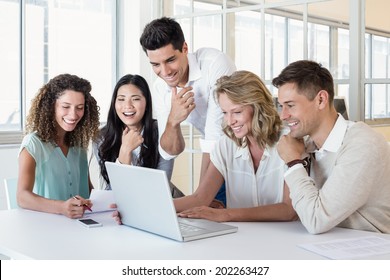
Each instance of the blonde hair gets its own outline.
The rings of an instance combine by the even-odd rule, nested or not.
[[[263,148],[267,145],[273,146],[278,141],[282,127],[282,122],[277,111],[271,94],[259,77],[253,73],[248,71],[237,71],[229,76],[224,76],[217,80],[215,93],[218,100],[221,94],[226,94],[227,96],[233,103],[241,105],[248,105],[252,107],[254,112],[252,122],[252,134],[259,146]],[[244,137],[244,139],[237,138],[230,127],[225,123],[223,123],[223,132],[239,146],[244,146],[247,144]]]

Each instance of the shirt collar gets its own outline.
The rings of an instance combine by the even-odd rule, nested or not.
[[[234,158],[237,158],[242,157],[243,160],[247,160],[251,158],[250,151],[248,145],[244,146],[246,147],[237,147],[236,152],[235,150]],[[269,148],[267,144],[266,146],[263,153],[262,159],[266,157],[269,157],[270,155]]]
[[[190,83],[197,80],[201,78],[202,76],[201,70],[196,58],[195,54],[191,53],[190,53],[188,54],[187,54],[189,69],[189,79],[187,85],[188,85],[192,84]]]
[[[323,145],[319,151],[322,152],[322,151],[337,152],[337,151],[340,147],[343,141],[345,133],[348,127],[348,124],[341,114],[338,114],[338,117],[334,126],[330,133],[326,139]],[[313,140],[312,139],[308,139],[307,143],[306,141],[307,152],[313,152],[317,150]]]

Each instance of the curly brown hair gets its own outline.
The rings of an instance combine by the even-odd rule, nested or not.
[[[90,140],[94,140],[98,136],[99,122],[99,108],[96,101],[90,93],[91,89],[90,82],[75,75],[67,74],[62,74],[55,77],[42,87],[32,101],[31,107],[26,122],[26,133],[36,132],[42,141],[55,143],[57,136],[57,124],[55,118],[55,108],[56,100],[63,94],[65,90],[71,90],[83,93],[85,99],[84,114],[74,130],[66,133],[65,139],[65,143],[70,146],[77,146],[87,148]]]

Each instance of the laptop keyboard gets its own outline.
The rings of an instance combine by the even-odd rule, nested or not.
[[[179,223],[180,229],[183,232],[196,232],[202,230],[201,228],[193,226],[187,224]]]

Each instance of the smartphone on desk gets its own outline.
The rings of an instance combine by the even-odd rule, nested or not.
[[[79,222],[83,225],[89,228],[97,227],[101,227],[102,225],[102,224],[92,219],[88,218],[81,218],[83,219],[78,219],[78,223]]]

